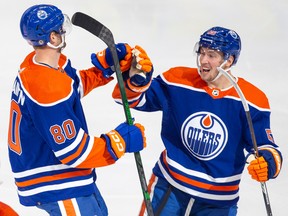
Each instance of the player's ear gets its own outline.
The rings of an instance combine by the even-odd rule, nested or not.
[[[234,61],[234,56],[230,55],[228,59],[227,60],[226,64],[227,68],[230,68],[232,65]]]
[[[53,46],[54,45],[57,43],[58,39],[59,36],[58,36],[56,32],[51,32],[50,37],[50,42]]]

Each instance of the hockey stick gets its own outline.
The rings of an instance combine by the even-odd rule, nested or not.
[[[129,125],[133,125],[133,119],[131,116],[129,105],[127,98],[123,79],[116,48],[113,35],[111,31],[105,26],[98,21],[91,17],[87,15],[80,12],[76,12],[72,18],[72,23],[77,26],[81,27],[101,39],[108,47],[111,51],[117,79],[121,95],[124,110],[126,118],[126,120]],[[141,185],[148,216],[153,216],[153,211],[147,186],[145,175],[141,158],[140,152],[135,152],[134,155],[136,164]]]
[[[248,104],[246,99],[242,91],[239,86],[230,74],[228,73],[220,67],[217,67],[218,71],[222,74],[228,79],[235,89],[240,98],[245,111],[246,116],[252,140],[253,146],[256,156],[257,157],[259,157],[259,155],[257,143],[252,120]],[[268,216],[273,216],[272,211],[267,188],[265,182],[260,182],[261,184],[262,194],[263,194],[266,210]]]
[[[168,189],[165,193],[162,199],[161,200],[161,201],[157,209],[156,208],[155,216],[160,216],[160,215],[168,200],[172,190],[172,186],[170,184],[168,188]]]

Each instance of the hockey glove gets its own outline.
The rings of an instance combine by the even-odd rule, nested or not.
[[[115,72],[113,59],[112,56],[111,52],[109,48],[106,48],[106,49],[100,52],[91,54],[91,59],[92,63],[94,66],[102,71],[104,77],[108,78],[109,77]],[[116,43],[116,48],[120,66],[120,68],[122,72],[127,71],[131,67],[132,57],[132,52],[131,48],[128,44],[122,43],[118,43],[117,45]]]
[[[129,125],[126,123],[122,123],[114,130],[113,130],[106,134],[102,134],[101,137],[104,137],[106,141],[107,147],[109,152],[116,162],[116,160],[117,160],[124,155],[125,152],[137,152],[141,151],[145,146],[146,148],[146,138],[144,134],[145,127],[138,123],[137,123],[133,125]]]
[[[147,54],[143,48],[137,45],[136,45],[134,49],[132,51],[133,55],[133,59],[131,68],[129,72],[129,77],[131,78],[127,80],[127,84],[130,90],[131,90],[135,92],[142,92],[146,91],[149,87],[150,86],[153,72],[153,65],[150,59]]]
[[[272,149],[268,148],[264,150],[263,149],[259,150],[259,155],[260,157],[255,159],[251,161],[247,168],[250,175],[251,175],[252,179],[254,179],[260,182],[264,182],[272,178],[276,178],[280,172],[282,161],[281,157],[276,150],[271,148]]]
[[[260,182],[264,182],[268,180],[268,165],[264,158],[265,157],[259,157],[250,162],[249,166],[247,167],[248,169],[249,174],[251,175],[252,179],[254,179]]]

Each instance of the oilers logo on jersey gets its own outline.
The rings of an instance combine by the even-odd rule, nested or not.
[[[227,143],[228,135],[226,126],[218,116],[212,113],[208,112],[199,112],[191,115],[185,120],[182,126],[181,131],[181,135],[182,141],[184,145],[191,154],[201,160],[210,160],[214,158],[221,153]]]

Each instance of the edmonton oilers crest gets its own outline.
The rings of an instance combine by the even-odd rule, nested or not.
[[[219,117],[212,113],[206,112],[199,112],[191,115],[186,119],[182,126],[181,131],[181,136],[183,144],[192,155],[201,160],[210,160],[214,158],[221,153],[225,146],[227,142],[228,135],[226,126]]]

